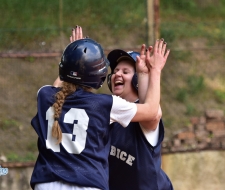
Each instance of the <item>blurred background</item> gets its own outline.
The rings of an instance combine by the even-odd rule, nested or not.
[[[53,83],[58,74],[58,65],[63,50],[68,43],[72,28],[78,25],[82,26],[84,35],[94,39],[103,45],[106,54],[116,48],[139,51],[141,44],[151,45],[156,38],[164,38],[171,52],[162,74],[161,91],[161,105],[163,112],[163,119],[166,130],[165,139],[170,139],[182,129],[191,125],[190,118],[195,117],[201,117],[207,109],[225,110],[225,8],[225,0],[121,0],[47,0],[36,1],[32,0],[0,0],[0,132],[0,156],[8,161],[34,161],[37,156],[37,136],[29,123],[36,113],[36,93],[41,86]],[[106,84],[96,93],[110,93]]]

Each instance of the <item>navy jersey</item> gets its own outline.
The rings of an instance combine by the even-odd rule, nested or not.
[[[80,186],[100,188],[104,190],[108,188],[108,153],[110,148],[109,133],[110,113],[112,105],[113,99],[111,95],[95,94],[79,89],[74,93],[66,98],[59,120],[59,122],[62,132],[62,142],[58,145],[56,138],[53,138],[51,132],[54,119],[54,111],[52,106],[55,101],[55,95],[60,89],[52,86],[46,86],[41,88],[38,94],[38,114],[32,119],[31,123],[33,127],[38,135],[38,146],[39,154],[32,174],[30,184],[33,189],[36,183],[43,183],[57,181],[62,181]]]
[[[167,176],[161,168],[161,144],[163,140],[164,136],[164,127],[161,119],[159,126],[159,134],[158,143],[154,147],[148,142],[143,133],[141,128],[137,122],[131,122],[126,128],[122,128],[119,123],[113,123],[111,131],[111,149],[109,157],[109,184],[110,190],[172,190],[173,188],[171,182]]]

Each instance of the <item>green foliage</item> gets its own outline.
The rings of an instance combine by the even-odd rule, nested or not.
[[[203,90],[204,86],[205,86],[204,83],[204,78],[203,76],[199,76],[191,75],[187,77],[187,81],[188,89],[189,93],[194,95],[195,94]]]
[[[6,49],[13,50],[30,50],[39,48],[42,41],[46,41],[46,49],[48,50],[54,42],[60,35],[60,22],[62,26],[61,32],[66,36],[70,35],[70,31],[76,24],[81,25],[85,30],[89,32],[89,36],[108,45],[112,45],[106,42],[106,37],[116,39],[111,43],[116,43],[117,40],[126,40],[127,36],[132,34],[136,36],[137,42],[141,44],[145,41],[147,36],[146,23],[147,12],[146,7],[146,1],[141,1],[135,0],[131,1],[127,0],[122,1],[118,0],[113,0],[97,1],[90,0],[74,1],[75,0],[60,1],[63,3],[61,9],[59,2],[54,0],[24,1],[19,0],[7,1],[0,0],[0,52]],[[198,37],[204,37],[212,41],[220,42],[225,39],[225,24],[224,19],[225,13],[225,4],[224,0],[216,1],[215,3],[191,0],[160,0],[160,35],[167,39],[168,43],[176,42],[176,40]]]
[[[213,18],[217,17],[221,18],[224,17],[225,13],[224,4],[225,6],[225,1],[223,0],[210,0],[206,1],[202,0],[197,1],[195,0],[160,0],[160,9],[166,14],[177,15],[178,13],[184,15],[189,15],[192,17],[196,18],[196,16],[199,17],[203,18],[206,17]]]
[[[161,20],[161,28],[163,28],[162,32],[165,33],[163,30],[169,31],[173,38],[178,40],[190,38],[194,38],[198,37],[205,38],[212,42],[221,42],[225,40],[225,29],[224,25],[225,25],[224,19],[225,13],[225,1],[217,0],[215,2],[212,0],[205,1],[183,0],[182,1],[176,0],[160,0],[160,11],[162,19]]]
[[[188,94],[187,90],[183,88],[181,88],[181,90],[180,88],[176,94],[176,99],[180,102],[185,102],[187,100]]]
[[[188,12],[192,11],[197,8],[197,6],[195,2],[196,1],[190,0],[172,0],[174,1],[170,0],[161,0],[160,3],[161,6],[162,4],[162,9],[165,10],[169,9],[171,10],[184,11]]]
[[[7,155],[7,160],[10,161],[18,161],[19,160],[19,156],[18,155],[14,153],[11,153]]]
[[[37,157],[37,156],[36,154],[31,152],[27,152],[24,156],[20,156],[15,153],[10,153],[6,156],[8,161],[11,162],[22,162],[31,161],[35,161]]]
[[[20,158],[22,159],[20,160],[25,162],[26,161],[35,161],[37,157],[37,155],[32,152],[27,152],[24,157]]]
[[[146,26],[144,21],[146,14],[145,1],[140,2],[136,0],[131,2],[127,0],[122,1],[116,0],[109,0],[97,2],[91,0],[73,1],[75,0],[60,1],[64,4],[60,7],[59,1],[50,0],[46,1],[45,0],[33,1],[21,1],[17,0],[11,1],[6,1],[0,0],[1,5],[0,10],[1,17],[0,18],[0,50],[9,49],[19,50],[24,49],[33,49],[36,45],[36,52],[41,41],[45,41],[49,48],[56,38],[59,38],[61,25],[62,25],[62,31],[64,35],[69,36],[72,28],[77,24],[82,26],[86,31],[90,31],[89,36],[97,40],[104,41],[107,32],[107,37],[114,36],[120,36],[120,38],[126,37],[128,31],[132,31],[136,32],[137,27],[142,33]]]
[[[25,60],[32,63],[33,62],[35,61],[35,57],[26,57]]]
[[[181,88],[177,91],[176,96],[176,100],[183,103],[187,102],[188,99],[194,95],[195,95],[202,91],[203,90],[205,86],[204,81],[204,77],[202,76],[189,75],[186,79],[186,87]],[[188,114],[193,112],[194,110],[191,105],[187,105],[187,112]]]
[[[216,90],[215,93],[216,96],[216,100],[220,103],[225,103],[225,91],[221,90]]]
[[[166,27],[161,27],[160,30],[160,36],[164,38],[165,40],[166,38],[167,43],[169,43],[173,42],[176,38],[176,31],[173,29]]]
[[[181,61],[187,61],[191,58],[192,54],[192,52],[190,51],[182,51],[174,50],[170,52],[170,57],[171,57],[178,62]]]
[[[18,122],[14,120],[13,120],[4,119],[0,120],[0,129],[7,130],[5,129],[14,128],[18,128],[19,125]]]
[[[29,142],[31,143],[27,144],[27,150],[31,152],[33,152],[37,151],[37,143],[35,142]]]
[[[194,106],[191,104],[187,104],[186,107],[186,115],[190,116],[195,114],[196,110]]]

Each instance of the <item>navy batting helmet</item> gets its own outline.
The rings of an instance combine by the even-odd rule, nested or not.
[[[61,80],[64,81],[93,88],[97,89],[100,88],[104,81],[105,81],[108,70],[109,61],[107,59],[104,54],[103,49],[100,44],[91,39],[81,39],[73,42],[68,45],[65,49],[62,55],[61,60],[59,64],[59,75]]]
[[[112,73],[107,76],[107,83],[110,90],[111,91],[112,91],[111,86],[111,77],[113,73],[114,70],[120,61],[125,60],[130,60],[134,65],[135,70],[136,68],[135,64],[137,59],[136,57],[140,55],[138,52],[130,51],[126,52],[120,49],[116,49],[112,51],[108,54],[108,57],[107,57],[110,63],[111,72]],[[133,76],[132,80],[132,84],[134,88],[138,91],[138,85],[137,76],[136,72]]]

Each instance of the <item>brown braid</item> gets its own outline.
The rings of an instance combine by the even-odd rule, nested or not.
[[[55,120],[53,124],[52,131],[52,136],[58,139],[57,144],[59,144],[62,140],[62,132],[59,124],[58,121],[59,118],[62,110],[62,107],[64,103],[67,96],[75,92],[76,90],[76,85],[75,85],[71,83],[63,82],[63,84],[61,90],[55,95],[56,101],[53,105],[54,111],[54,116]]]

